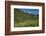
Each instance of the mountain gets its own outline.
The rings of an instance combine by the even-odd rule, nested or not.
[[[33,19],[38,19],[36,18],[37,16],[31,13],[31,14],[26,13],[23,11],[19,9],[14,9],[14,21],[21,21]]]

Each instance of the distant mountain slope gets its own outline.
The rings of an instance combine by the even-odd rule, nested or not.
[[[19,20],[22,21],[20,20],[24,21],[22,20],[28,20],[36,18],[37,17],[33,14],[23,13],[25,12],[19,9],[14,9],[14,19],[15,21]]]

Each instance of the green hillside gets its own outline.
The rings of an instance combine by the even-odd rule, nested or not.
[[[39,20],[38,16],[37,16],[33,14],[23,13],[25,12],[19,9],[14,9],[14,27],[34,27],[39,25],[39,23],[38,18]]]

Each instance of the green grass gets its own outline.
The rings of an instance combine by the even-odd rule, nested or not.
[[[18,27],[34,27],[39,26],[39,22],[38,19],[34,19],[36,20],[26,20],[22,22],[15,22],[15,25],[13,26]]]

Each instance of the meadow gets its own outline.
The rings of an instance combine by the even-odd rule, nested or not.
[[[39,26],[39,15],[37,15],[39,14],[35,15],[31,13],[32,14],[26,13],[23,11],[19,9],[16,9],[15,7],[14,12],[14,27],[35,27]]]

